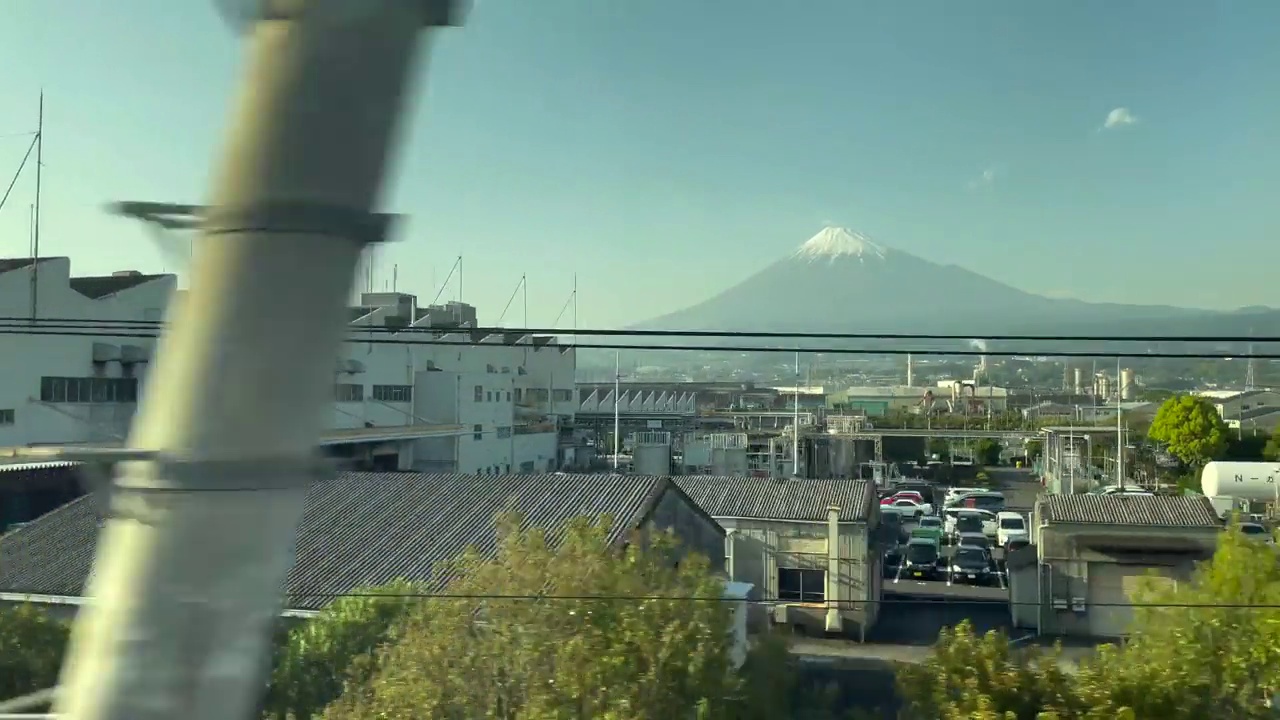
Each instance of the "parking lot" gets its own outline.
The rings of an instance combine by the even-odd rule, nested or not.
[[[923,601],[932,597],[944,602],[948,600],[1004,603],[1008,602],[1007,577],[1003,572],[1003,549],[994,548],[992,554],[996,567],[988,584],[949,583],[943,571],[938,579],[915,578],[912,573],[888,570],[885,575],[883,589],[886,605],[892,604],[897,599],[912,599]],[[1029,516],[1040,490],[1039,485],[1028,469],[993,468],[988,470],[996,484],[996,489],[1005,496],[1007,510]],[[944,545],[941,551],[943,558],[949,558],[955,552],[952,546]],[[917,524],[907,520],[902,526],[908,534]],[[1008,610],[1005,604],[1003,611],[1007,616]]]

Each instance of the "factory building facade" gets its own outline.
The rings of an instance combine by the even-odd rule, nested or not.
[[[415,296],[402,293],[365,293],[350,311],[351,333],[334,365],[334,398],[329,428],[349,441],[328,443],[382,469],[491,474],[552,471],[575,463],[572,423],[577,407],[575,385],[576,353],[551,337],[500,335],[475,338],[476,308],[462,303],[419,308]],[[0,316],[16,327],[33,315],[46,325],[45,334],[0,334],[0,448],[55,444],[117,444],[123,442],[143,391],[155,347],[152,328],[123,328],[119,323],[164,320],[171,299],[181,299],[174,275],[149,275],[128,271],[107,276],[73,277],[69,258],[41,258],[37,264],[30,259],[0,260]]]

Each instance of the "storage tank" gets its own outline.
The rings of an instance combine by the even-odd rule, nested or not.
[[[1073,371],[1073,393],[1076,395],[1084,395],[1083,378],[1082,368],[1076,367]]]
[[[1275,502],[1277,498],[1277,481],[1280,476],[1280,463],[1252,462],[1209,462],[1202,471],[1202,493],[1208,497],[1224,496],[1259,502]]]
[[[1136,375],[1133,369],[1121,369],[1120,378],[1120,392],[1122,400],[1127,401],[1132,401],[1136,395]]]
[[[670,433],[662,431],[645,431],[634,434],[632,457],[632,467],[635,474],[664,476],[670,475],[671,455]]]

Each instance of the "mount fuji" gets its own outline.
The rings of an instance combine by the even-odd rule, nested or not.
[[[826,227],[789,254],[744,280],[693,306],[634,325],[636,329],[798,332],[929,333],[982,337],[1001,334],[1220,335],[1227,333],[1222,320],[1231,318],[1240,335],[1280,331],[1280,312],[1263,307],[1221,312],[1164,306],[1126,305],[1051,298],[1030,293],[955,265],[942,265],[881,244],[855,231],[839,227]]]

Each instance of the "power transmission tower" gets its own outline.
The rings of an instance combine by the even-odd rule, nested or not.
[[[313,454],[332,395],[332,364],[341,347],[346,302],[364,245],[384,240],[389,218],[373,215],[424,27],[450,24],[454,12],[450,0],[295,0],[270,3],[270,14],[252,25],[249,68],[201,227],[206,240],[196,246],[187,300],[174,306],[172,328],[161,341],[129,444],[116,458],[123,461],[87,593],[95,601],[78,616],[54,712],[71,720],[241,720],[253,716],[264,687],[267,647],[305,498],[318,470]]]

